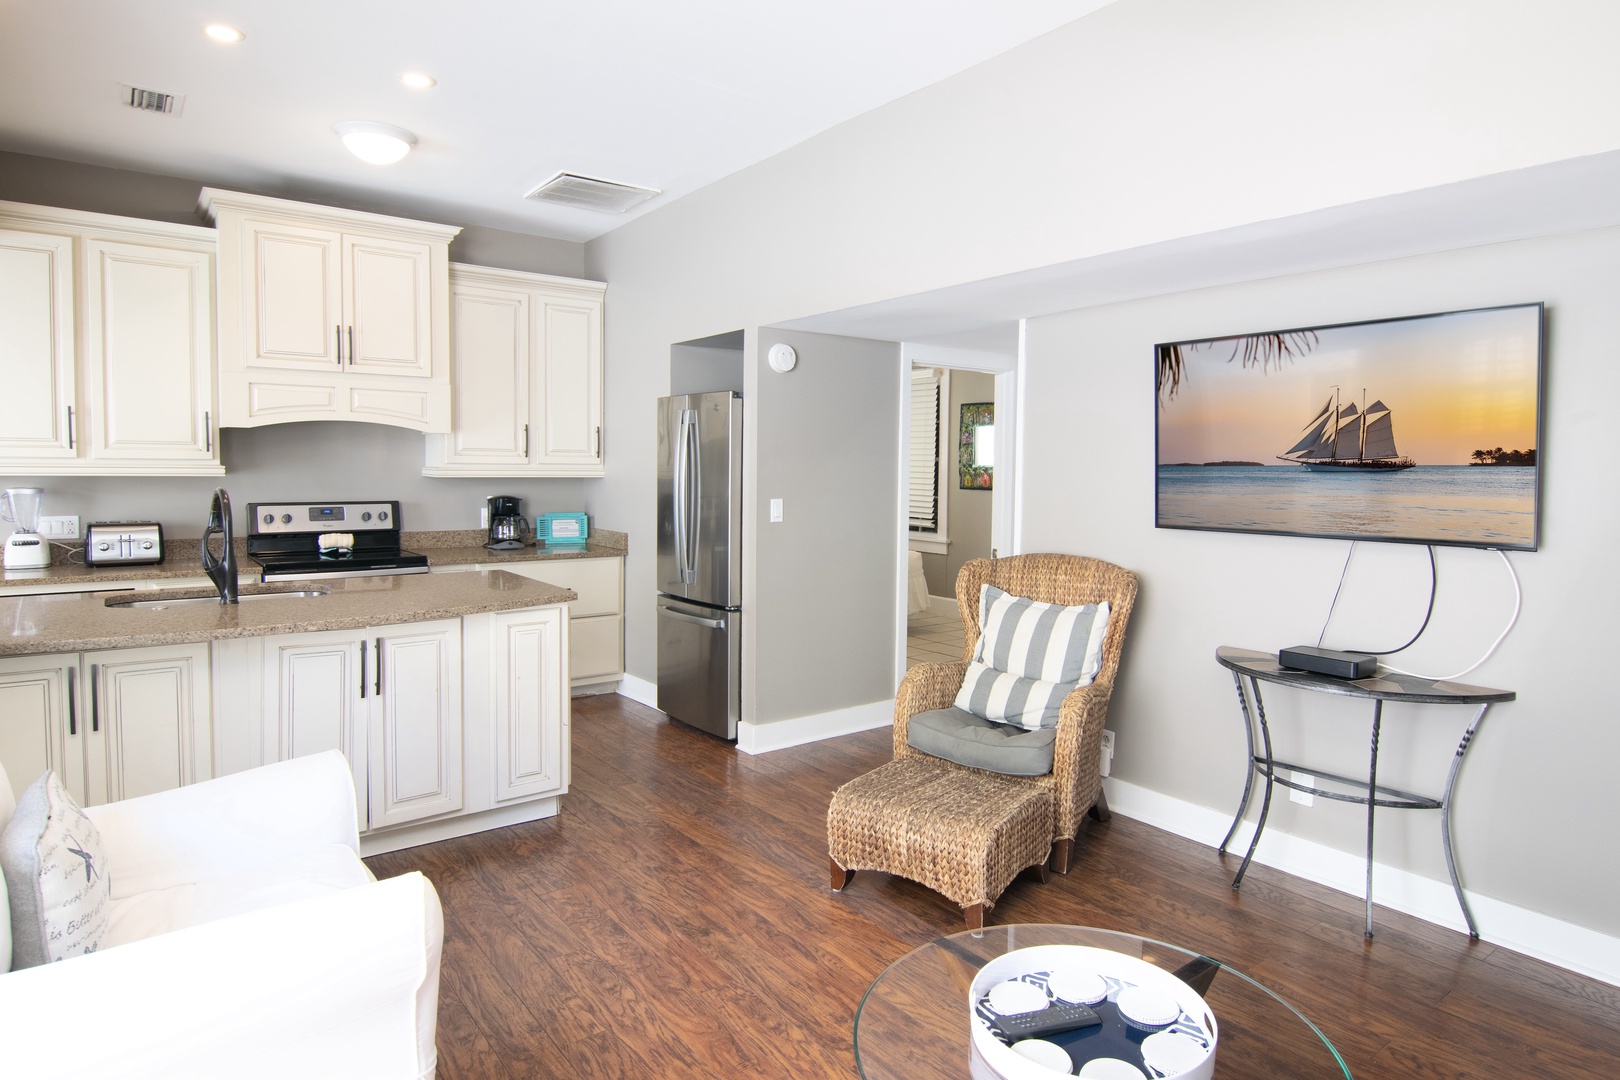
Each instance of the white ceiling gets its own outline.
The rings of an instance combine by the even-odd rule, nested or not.
[[[202,0],[0,0],[0,149],[378,208],[410,208],[419,216],[578,241],[587,240],[821,132],[1105,6],[1113,0],[678,0],[573,0]],[[609,215],[524,201],[522,195],[561,170],[661,190],[663,194],[623,215]],[[334,123],[360,118],[410,129],[419,145],[401,164],[368,166],[349,155],[331,130]],[[186,96],[179,116],[138,113],[120,103],[119,83]],[[209,21],[233,24],[248,36],[234,47],[214,44],[200,30]],[[398,81],[406,70],[424,71],[439,80],[431,91],[411,91]]]

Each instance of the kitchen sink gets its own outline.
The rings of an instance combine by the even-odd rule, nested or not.
[[[161,610],[173,607],[209,605],[222,606],[218,595],[185,596],[136,600],[126,593],[119,596],[106,598],[105,605],[109,607],[120,607],[150,610]],[[328,595],[328,589],[308,589],[306,590],[244,593],[239,594],[239,603],[245,603],[275,599],[316,597]]]

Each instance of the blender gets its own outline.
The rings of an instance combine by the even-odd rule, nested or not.
[[[3,563],[5,569],[32,569],[49,567],[51,559],[49,543],[38,532],[43,491],[39,488],[9,488],[0,493],[0,516],[18,526],[5,541]]]

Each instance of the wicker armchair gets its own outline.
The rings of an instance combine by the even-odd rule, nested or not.
[[[1056,808],[1051,869],[1066,874],[1081,819],[1088,811],[1098,820],[1107,820],[1108,812],[1100,777],[1101,740],[1125,634],[1137,591],[1136,573],[1110,563],[1087,557],[1042,553],[969,561],[960,569],[955,587],[965,637],[964,660],[951,664],[918,664],[908,671],[897,693],[893,736],[895,759],[922,754],[907,743],[908,719],[921,712],[949,707],[959,691],[979,635],[980,586],[987,583],[1011,594],[1041,602],[1068,605],[1109,602],[1111,611],[1100,671],[1090,685],[1075,690],[1062,702],[1052,774],[1020,780],[1052,791]]]
[[[956,590],[966,641],[963,661],[951,664],[919,664],[909,669],[896,695],[893,760],[845,784],[834,793],[828,815],[831,888],[842,891],[860,869],[881,870],[923,883],[962,905],[970,929],[982,926],[985,912],[1013,879],[1026,868],[1067,873],[1075,837],[1084,814],[1107,820],[1100,774],[1101,740],[1123,641],[1137,590],[1136,574],[1100,560],[1056,554],[1031,554],[966,563],[958,575]],[[1018,597],[1068,606],[1107,601],[1111,611],[1098,674],[1092,683],[1069,694],[1060,706],[1051,772],[1038,776],[1009,775],[956,764],[915,749],[906,740],[912,716],[953,705],[979,637],[980,587],[986,582]]]

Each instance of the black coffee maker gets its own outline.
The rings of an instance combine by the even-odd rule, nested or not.
[[[485,546],[493,550],[513,550],[525,548],[530,542],[529,526],[521,511],[521,499],[511,496],[495,496],[488,499],[488,539]]]

